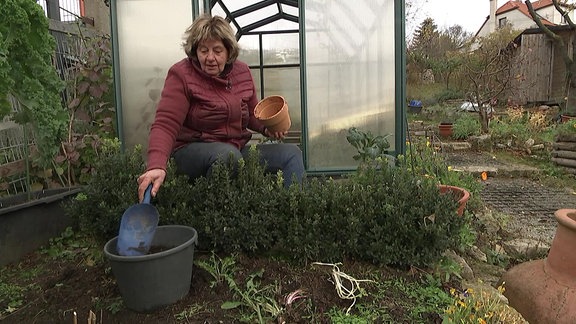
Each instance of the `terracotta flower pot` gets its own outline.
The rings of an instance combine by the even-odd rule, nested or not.
[[[466,189],[459,187],[447,185],[439,185],[440,192],[441,194],[450,193],[454,195],[459,204],[459,206],[457,210],[457,215],[462,216],[466,206],[467,202],[470,198],[470,194]]]
[[[263,99],[256,105],[254,113],[256,117],[264,124],[269,131],[276,132],[281,132],[288,131],[291,125],[291,122],[286,101],[282,96],[274,95],[275,96],[270,96]]]
[[[453,124],[451,123],[440,123],[438,127],[439,127],[439,136],[443,138],[449,138],[452,136],[453,132]]]
[[[573,249],[576,245],[576,209],[561,209],[554,212],[558,225],[547,259],[531,261],[517,265],[505,273],[502,278],[506,289],[504,295],[508,298],[510,306],[516,309],[529,323],[576,323],[576,254]]]
[[[576,117],[574,116],[573,116],[562,114],[561,117],[561,122],[564,123],[565,123],[573,119],[576,119]]]

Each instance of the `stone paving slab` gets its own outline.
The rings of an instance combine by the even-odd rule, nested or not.
[[[444,153],[447,161],[454,169],[472,173],[478,175],[486,171],[489,177],[497,177],[501,176],[510,177],[527,177],[541,172],[540,169],[527,165],[500,161],[488,153],[484,152],[478,152],[466,150],[455,152]]]

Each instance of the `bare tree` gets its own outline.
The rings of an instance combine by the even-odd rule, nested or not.
[[[576,93],[575,89],[576,85],[576,67],[574,55],[576,55],[576,45],[574,41],[571,41],[569,46],[564,39],[564,38],[554,32],[543,23],[541,18],[535,11],[530,0],[526,0],[525,2],[532,18],[545,35],[549,37],[559,49],[565,65],[565,80],[563,92],[565,100],[565,110],[567,114],[576,115]],[[568,4],[567,0],[562,1],[558,0],[552,0],[555,9],[565,18],[570,30],[574,31],[576,30],[576,26],[569,16],[567,9],[574,10],[575,6],[572,4]]]
[[[512,41],[517,32],[513,30],[511,26],[506,26],[485,37],[477,39],[476,50],[462,54],[462,59],[465,77],[467,78],[467,82],[463,86],[467,94],[467,98],[477,109],[482,133],[488,133],[489,129],[489,119],[492,108],[497,98],[512,88],[513,84],[512,66],[514,49],[517,45]]]

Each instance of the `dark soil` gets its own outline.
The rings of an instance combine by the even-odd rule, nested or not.
[[[211,288],[212,276],[206,271],[195,265],[189,294],[175,304],[158,309],[148,314],[138,313],[125,308],[122,304],[116,282],[107,262],[94,262],[88,257],[84,257],[84,251],[78,251],[77,257],[53,259],[39,252],[31,253],[27,259],[19,264],[10,265],[1,270],[9,272],[18,269],[23,282],[17,282],[24,287],[32,283],[35,287],[25,294],[24,303],[15,312],[0,318],[1,323],[75,323],[74,318],[75,314],[79,323],[85,323],[91,311],[95,313],[96,323],[222,323],[258,322],[255,317],[249,317],[252,312],[247,308],[224,310],[219,306],[225,301],[239,301],[238,297],[233,295],[224,281]],[[271,258],[239,256],[235,257],[238,270],[235,274],[236,282],[244,288],[246,278],[260,270],[264,270],[261,286],[277,282],[280,291],[275,293],[278,304],[285,308],[275,323],[331,323],[326,313],[333,308],[345,311],[353,302],[339,298],[330,277],[331,267],[316,265],[294,266]],[[376,272],[380,278],[405,277],[409,280],[414,279],[407,272],[388,268],[380,268],[369,265],[350,262],[340,266],[340,270],[358,279]],[[395,302],[402,296],[390,296],[383,298],[390,303],[380,305],[396,318],[403,319],[405,310]],[[283,305],[284,295],[299,289],[304,290],[306,297],[298,300],[289,306]],[[362,301],[368,301],[374,289],[369,282],[362,286],[370,294]],[[207,260],[211,255],[196,251],[195,260]],[[429,322],[436,322],[438,315],[429,313]],[[191,310],[201,305],[195,313]],[[31,274],[22,276],[22,272]]]

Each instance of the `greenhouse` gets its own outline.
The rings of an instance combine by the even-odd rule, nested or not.
[[[276,0],[258,1],[216,0],[206,1],[172,0],[168,7],[165,1],[157,0],[132,1],[118,0],[111,3],[112,34],[114,50],[116,95],[118,108],[119,136],[127,147],[139,144],[146,146],[149,131],[168,68],[185,55],[181,46],[183,33],[195,17],[205,12],[225,17],[234,29],[241,48],[239,59],[250,66],[260,99],[272,95],[282,95],[287,101],[292,122],[288,138],[302,147],[307,173],[337,173],[356,168],[357,162],[352,157],[357,150],[347,142],[346,135],[351,127],[382,135],[389,135],[390,149],[388,153],[394,155],[404,151],[406,126],[403,106],[405,99],[404,54],[404,1],[372,1]]]

